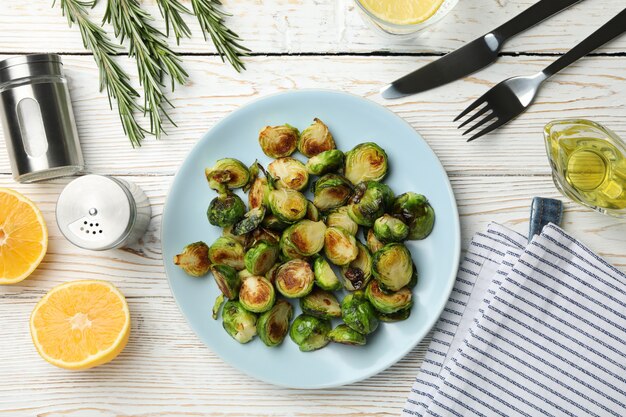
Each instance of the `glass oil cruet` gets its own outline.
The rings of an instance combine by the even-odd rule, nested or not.
[[[561,120],[549,123],[544,130],[547,154],[551,164],[553,177],[556,186],[564,195],[581,204],[605,214],[626,218],[626,143],[610,130],[597,123],[587,120]]]

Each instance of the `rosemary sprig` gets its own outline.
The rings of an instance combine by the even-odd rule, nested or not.
[[[66,16],[70,27],[75,24],[79,27],[84,47],[92,52],[99,71],[99,85],[100,91],[106,89],[109,99],[109,103],[112,109],[111,97],[117,101],[118,112],[125,133],[130,140],[133,146],[140,146],[145,136],[145,130],[138,123],[135,117],[135,112],[143,110],[136,100],[139,96],[138,92],[131,86],[129,77],[119,65],[112,56],[121,50],[119,46],[113,43],[104,30],[89,19],[86,9],[93,6],[94,1],[72,0],[59,0],[63,15]]]
[[[224,19],[228,14],[218,8],[222,3],[218,0],[191,0],[192,7],[193,11],[197,18],[203,33],[204,39],[207,40],[207,34],[209,35],[217,50],[223,62],[226,58],[234,68],[239,72],[246,68],[241,58],[248,55],[249,49],[240,44],[240,39],[237,34],[225,26]]]
[[[170,27],[174,34],[177,44],[180,44],[180,39],[184,37],[191,38],[191,32],[188,26],[182,17],[182,14],[191,14],[191,11],[182,4],[181,4],[179,0],[156,0],[161,14],[164,19],[166,27],[166,36],[169,37],[170,33]]]
[[[164,108],[167,103],[171,106],[162,89],[163,85],[162,80],[164,75],[169,75],[173,92],[176,84],[184,84],[188,75],[182,67],[180,58],[169,48],[164,35],[151,24],[152,20],[151,16],[141,8],[137,0],[108,0],[107,6],[103,20],[112,24],[115,34],[122,41],[127,38],[129,42],[129,55],[136,60],[140,82],[144,89],[145,108],[150,120],[150,131],[158,138],[164,133],[162,115],[174,124]]]

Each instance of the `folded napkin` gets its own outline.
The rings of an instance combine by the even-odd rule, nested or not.
[[[475,236],[461,265],[456,284],[445,310],[433,331],[433,337],[423,364],[403,411],[403,416],[490,416],[494,415],[507,416],[626,416],[626,276],[554,225],[549,225],[527,245],[524,237],[500,225],[491,224],[486,231]]]

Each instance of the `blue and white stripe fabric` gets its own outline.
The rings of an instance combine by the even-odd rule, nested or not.
[[[406,416],[626,416],[626,276],[554,225],[549,225],[527,245],[524,237],[497,224],[491,224],[486,231],[475,236],[462,263],[455,288],[444,313],[434,329],[432,342],[403,412]]]

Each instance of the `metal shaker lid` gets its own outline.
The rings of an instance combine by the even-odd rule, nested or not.
[[[39,76],[41,75],[48,76],[52,75],[63,76],[63,70],[61,57],[57,54],[45,54],[33,54],[13,57],[0,61],[0,83],[27,77]]]
[[[106,250],[120,246],[131,233],[136,217],[136,207],[133,196],[123,183],[111,177],[96,175],[86,175],[75,180],[68,184],[61,193],[57,202],[56,215],[58,226],[64,236],[75,245],[85,249],[94,250]]]

